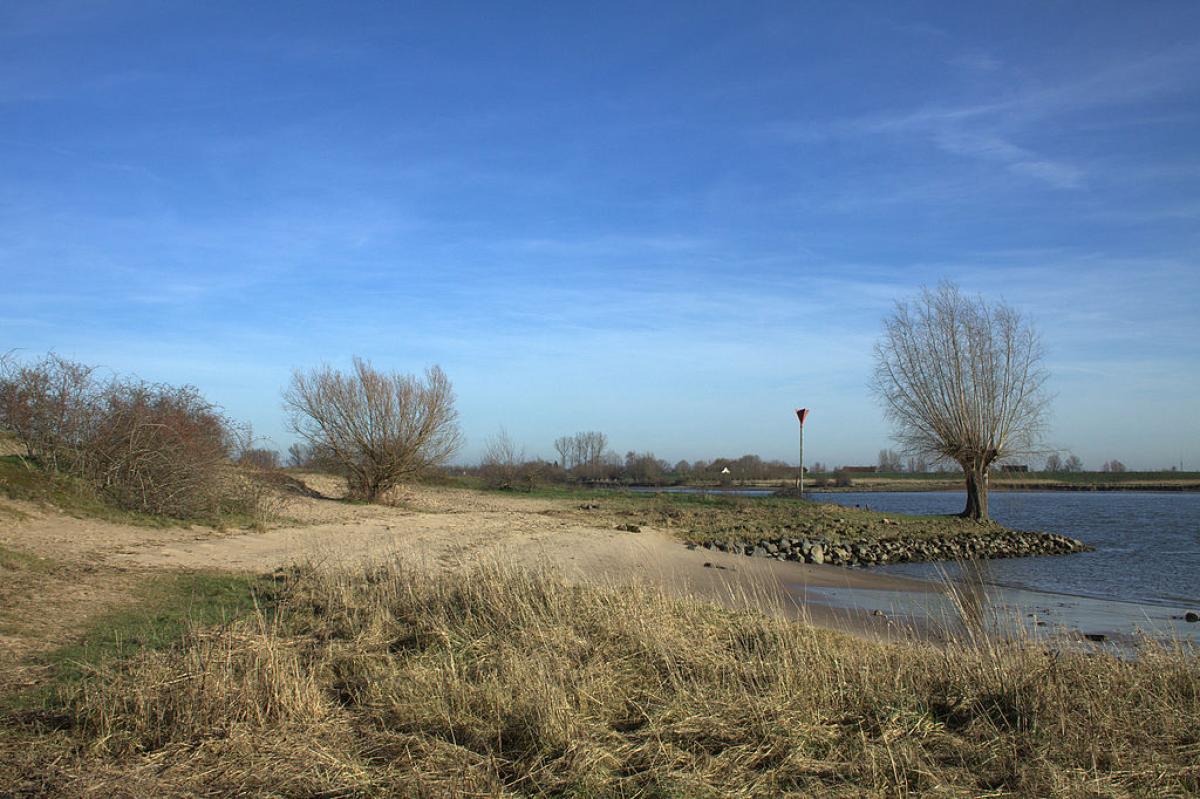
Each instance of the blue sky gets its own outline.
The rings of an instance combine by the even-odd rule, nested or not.
[[[1091,467],[1115,456],[1131,466],[1200,465],[1200,5],[1193,2],[509,4],[73,2],[0,3],[0,350],[55,351],[154,380],[191,383],[282,448],[289,443],[278,396],[292,369],[361,356],[405,372],[438,362],[455,382],[470,461],[501,425],[531,453],[551,457],[554,437],[586,428],[606,431],[615,450],[651,450],[670,460],[746,454],[794,459],[794,407],[807,404],[806,459],[836,463],[873,462],[889,431],[867,390],[873,344],[892,303],[944,278],[1025,311],[1043,331],[1056,399],[1048,444],[1077,452]]]

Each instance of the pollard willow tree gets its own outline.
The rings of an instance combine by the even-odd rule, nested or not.
[[[292,429],[311,447],[316,459],[337,465],[347,477],[350,497],[374,502],[387,490],[427,469],[444,464],[462,443],[453,389],[447,375],[436,365],[426,370],[423,380],[413,375],[380,372],[363,359],[355,358],[350,373],[343,373],[326,366],[306,372],[296,370],[284,397]]]
[[[910,453],[959,463],[966,477],[966,505],[962,516],[979,520],[988,519],[988,471],[995,461],[1033,452],[1041,434],[1048,406],[1040,340],[1032,324],[1004,302],[990,305],[981,298],[964,296],[954,283],[942,283],[935,289],[925,288],[913,303],[897,302],[895,313],[884,321],[884,334],[874,349],[876,362],[872,387],[894,427],[896,440]]]

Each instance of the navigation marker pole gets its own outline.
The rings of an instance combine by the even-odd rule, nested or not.
[[[800,441],[800,458],[797,481],[797,487],[800,498],[803,498],[804,486],[803,446],[803,440],[804,422],[810,410],[803,408],[795,411],[800,424],[799,443]]]

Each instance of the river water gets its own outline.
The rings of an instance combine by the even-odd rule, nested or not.
[[[1144,633],[1156,638],[1200,642],[1200,624],[1185,623],[1183,613],[1200,611],[1200,493],[1172,492],[992,492],[989,497],[991,518],[1013,529],[1060,533],[1086,542],[1096,551],[1069,555],[987,560],[980,563],[978,577],[995,588],[988,592],[997,622],[1016,621],[1029,633],[1069,631],[1125,636]],[[885,611],[889,616],[932,619],[953,615],[945,598],[874,589],[814,589],[799,585],[793,587],[798,597],[836,607]],[[966,501],[962,491],[939,492],[812,492],[806,498],[887,513],[921,515],[958,514]],[[943,582],[958,575],[957,565],[943,562],[882,565],[870,570]],[[706,491],[756,497],[773,493],[762,488]],[[673,490],[691,493],[705,489],[679,488]]]
[[[1181,608],[1200,606],[1200,492],[993,492],[988,496],[991,518],[1014,529],[1054,532],[1074,537],[1096,548],[1094,552],[1061,556],[990,560],[983,563],[985,581],[1013,588]],[[925,515],[958,513],[963,508],[963,492],[882,493],[812,493],[813,500],[852,506],[858,505],[882,512]],[[873,567],[878,571],[925,578],[937,577],[946,564],[914,563]]]

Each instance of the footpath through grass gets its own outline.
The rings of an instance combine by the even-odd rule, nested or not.
[[[188,629],[226,623],[252,614],[258,610],[268,611],[273,605],[276,588],[273,582],[264,578],[218,572],[159,573],[147,580],[138,591],[133,603],[95,618],[78,640],[51,653],[45,660],[52,666],[55,682],[60,684],[75,681],[110,661],[128,657],[143,651],[161,649],[180,643]]]
[[[217,629],[195,630],[174,646],[107,663],[66,690],[56,724],[1,731],[0,790],[3,795],[656,797],[861,796],[1178,796],[1200,792],[1200,668],[1194,651],[1147,645],[1136,659],[1048,651],[1040,646],[970,637],[944,645],[868,643],[757,612],[732,612],[634,587],[607,589],[571,587],[549,574],[495,566],[440,577],[396,564],[357,574],[297,571],[274,619],[263,614]]]

